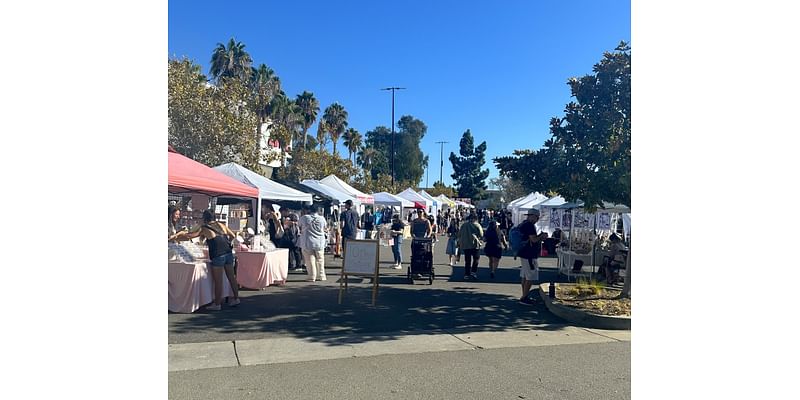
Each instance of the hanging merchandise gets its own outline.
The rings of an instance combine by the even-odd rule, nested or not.
[[[556,228],[561,228],[561,219],[560,210],[556,209],[551,209],[550,214],[550,226],[555,229]]]
[[[599,214],[599,218],[598,229],[607,230],[611,229],[611,217],[609,213],[605,212],[606,213],[601,213]]]

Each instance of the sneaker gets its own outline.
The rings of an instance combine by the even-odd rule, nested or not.
[[[324,277],[322,277],[317,280],[322,281],[326,281],[327,279],[327,278],[323,276]]]
[[[472,273],[471,276],[472,279],[474,280],[478,280],[478,277],[476,273]]]
[[[534,305],[532,300],[530,298],[524,297],[522,298],[520,298],[518,302],[523,305],[533,306]]]
[[[234,299],[229,301],[229,305],[233,307],[238,306],[240,303],[240,299]]]
[[[315,282],[315,279],[309,279],[311,278],[307,279],[306,278],[306,282]]]
[[[464,280],[469,280],[473,279],[472,275],[464,275]]]
[[[398,270],[402,269],[402,266],[399,264],[395,264],[392,268],[396,270]]]
[[[206,305],[206,310],[213,311],[217,311],[221,310],[221,305],[217,305],[212,303],[211,305],[207,306]]]

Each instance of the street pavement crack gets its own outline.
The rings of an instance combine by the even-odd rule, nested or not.
[[[445,330],[444,332],[448,334],[462,342],[468,345],[473,347],[473,349],[483,349],[483,347],[474,345],[474,344],[469,342],[450,332]]]
[[[622,340],[605,335],[598,332],[595,332],[585,328],[580,327],[576,327],[590,333],[600,336],[619,342],[623,341]]]
[[[241,366],[241,362],[240,362],[238,353],[236,345],[236,341],[232,341],[234,349],[234,354],[236,358],[237,362],[237,366]]]

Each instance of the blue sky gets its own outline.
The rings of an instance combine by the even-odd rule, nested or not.
[[[293,98],[304,89],[314,93],[323,109],[337,100],[349,112],[349,125],[363,134],[379,125],[391,127],[391,92],[378,90],[392,85],[409,88],[396,93],[395,121],[407,113],[425,122],[429,129],[421,144],[422,151],[430,156],[428,185],[439,179],[440,148],[436,141],[450,141],[444,147],[444,182],[452,185],[452,168],[447,158],[451,151],[458,153],[458,143],[464,130],[470,129],[477,143],[487,141],[487,164],[491,179],[499,174],[490,159],[524,148],[538,149],[549,136],[549,119],[563,115],[564,107],[570,100],[567,78],[588,74],[605,51],[610,51],[622,40],[631,41],[631,2],[610,0],[554,1],[410,1],[402,2],[376,1],[237,1],[225,2],[169,0],[169,56],[185,56],[200,64],[207,74],[211,53],[218,42],[226,43],[232,37],[245,44],[256,65],[264,63],[276,71],[288,96]],[[426,186],[426,175],[419,184]]]

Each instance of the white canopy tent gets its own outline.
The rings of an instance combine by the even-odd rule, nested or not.
[[[507,204],[507,208],[510,209],[515,206],[522,203],[530,200],[538,196],[540,194],[537,192],[532,192],[525,196],[516,199],[512,201]]]
[[[374,196],[366,194],[354,188],[336,176],[332,174],[319,181],[321,184],[325,185],[342,192],[346,193],[355,198],[359,200],[360,203],[367,204],[374,204]]]
[[[408,200],[398,196],[392,194],[387,192],[379,192],[373,194],[374,200],[374,205],[381,205],[397,207],[404,208],[414,208],[414,203]]]
[[[416,192],[410,188],[408,188],[402,192],[397,194],[396,196],[400,197],[412,202],[417,202],[425,205],[426,208],[433,206],[433,201],[427,199]]]
[[[456,206],[456,203],[443,194],[441,194],[436,198],[440,200],[441,200],[444,207],[448,207],[451,208]]]
[[[536,206],[548,200],[548,197],[538,192],[534,192],[521,199],[514,204],[508,207],[512,213],[512,220],[515,225],[521,223],[524,218],[523,214],[524,214],[531,209],[540,209]]]
[[[442,204],[441,200],[437,199],[429,194],[424,190],[421,190],[418,194],[423,197],[433,202],[433,204],[431,208],[429,208],[428,212],[433,215],[435,216],[440,208]]]
[[[259,198],[256,204],[254,217],[256,222],[254,225],[257,231],[259,225],[257,222],[261,215],[261,204],[263,200],[284,201],[295,201],[310,204],[313,202],[313,196],[273,181],[254,172],[238,164],[231,162],[213,168],[213,169],[238,181],[250,186],[257,188],[259,192]]]
[[[335,189],[323,184],[316,180],[307,179],[300,182],[303,185],[323,193],[339,201],[339,203],[343,203],[347,200],[351,200],[355,204],[360,204],[360,201],[356,198],[348,194]]]

